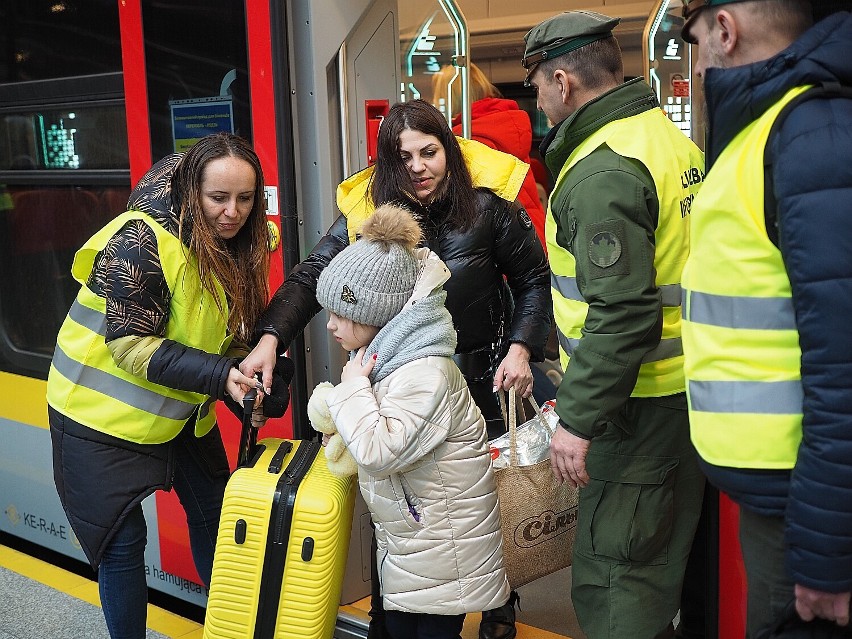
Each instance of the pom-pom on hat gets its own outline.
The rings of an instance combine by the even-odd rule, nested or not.
[[[317,285],[317,299],[322,306],[337,315],[361,324],[382,327],[397,315],[411,296],[420,271],[420,263],[413,251],[422,238],[421,228],[408,210],[387,203],[379,207],[361,228],[361,238],[336,255],[321,273]]]

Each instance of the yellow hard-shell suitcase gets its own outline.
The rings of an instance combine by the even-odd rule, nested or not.
[[[203,635],[204,639],[331,639],[334,632],[348,550],[355,495],[353,478],[340,478],[329,473],[319,442],[263,439],[247,461],[243,461],[244,431],[240,466],[231,477],[226,489],[218,535]]]

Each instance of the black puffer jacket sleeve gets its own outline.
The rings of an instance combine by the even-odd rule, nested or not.
[[[332,259],[349,244],[347,220],[345,216],[340,215],[305,259],[295,266],[273,296],[267,308],[261,317],[256,328],[256,340],[264,333],[275,334],[279,341],[279,353],[283,353],[289,346],[294,337],[300,333],[321,309],[316,299],[316,288],[319,275]]]
[[[551,295],[549,269],[546,256],[527,213],[517,202],[510,203],[495,197],[491,200],[497,200],[494,217],[495,233],[494,258],[500,271],[504,274],[513,296],[514,306],[508,340],[512,343],[522,343],[530,349],[532,361],[543,361],[545,357],[544,351],[550,329],[552,300]]]
[[[237,362],[233,358],[189,347],[164,337],[170,317],[170,294],[161,266],[155,234],[146,223],[135,220],[127,223],[108,243],[97,257],[87,286],[106,299],[106,342],[117,366],[132,374],[144,376],[147,380],[171,388],[199,393],[222,399],[229,369]]]
[[[210,353],[178,343],[172,340],[164,339],[161,345],[154,353],[148,366],[148,380],[166,387],[204,394],[219,399],[225,399],[225,387],[229,371],[239,363],[237,359]]]

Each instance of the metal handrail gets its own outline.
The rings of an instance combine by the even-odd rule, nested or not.
[[[347,53],[346,42],[344,41],[339,48],[337,56],[338,86],[340,114],[341,140],[342,168],[342,175],[347,178],[351,173],[350,150],[350,135],[349,102],[348,83],[346,71],[347,61]]]
[[[469,71],[468,62],[470,58],[470,45],[466,21],[462,12],[454,0],[438,0],[440,5],[451,24],[455,33],[456,43],[456,50],[461,52],[453,58],[454,65],[460,69],[461,73],[462,91],[461,93],[462,136],[469,139],[471,135],[471,112],[469,96]]]

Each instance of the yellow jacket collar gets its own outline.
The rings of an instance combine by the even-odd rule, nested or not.
[[[504,200],[514,201],[520,191],[529,168],[528,164],[511,155],[493,149],[480,142],[457,137],[466,164],[470,172],[474,188],[484,187],[491,190]],[[353,212],[371,213],[374,207],[369,195],[369,186],[373,175],[374,167],[369,167],[345,179],[338,187],[336,197],[337,206],[342,213],[348,217]]]

